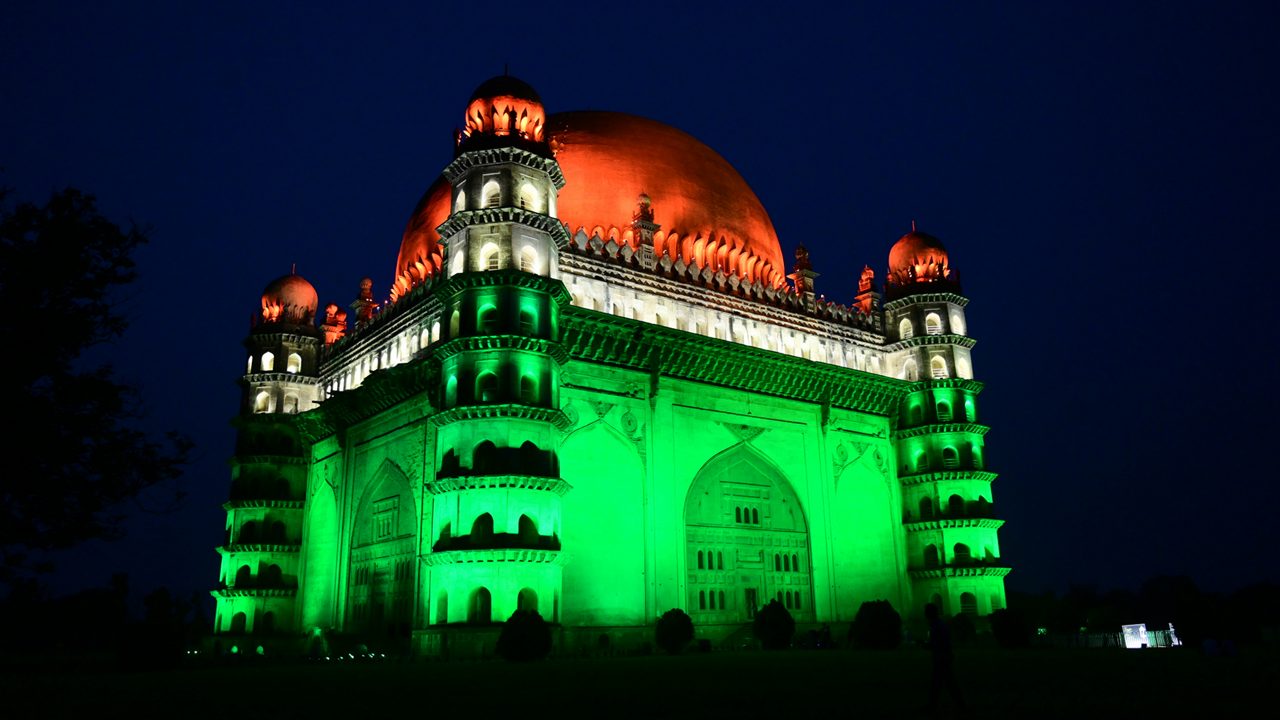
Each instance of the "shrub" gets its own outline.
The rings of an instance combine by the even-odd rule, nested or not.
[[[850,628],[851,640],[859,647],[884,650],[894,649],[900,645],[902,640],[902,618],[887,600],[877,600],[864,602],[860,607]]]
[[[1005,648],[1024,648],[1030,646],[1034,629],[1021,612],[1005,608],[996,610],[990,615],[990,623],[993,636],[998,645]]]
[[[753,625],[754,634],[764,648],[772,650],[785,648],[789,646],[795,630],[795,621],[787,609],[775,599],[771,601],[757,612]]]
[[[549,654],[552,646],[552,636],[550,627],[537,611],[516,610],[503,625],[496,647],[497,653],[505,659],[512,662],[529,662],[543,659]]]
[[[668,654],[679,654],[694,637],[694,630],[692,621],[689,615],[680,609],[670,609],[659,618],[655,631],[655,640],[659,647],[663,648]]]

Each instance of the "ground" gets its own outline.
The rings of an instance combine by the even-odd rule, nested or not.
[[[274,718],[291,717],[381,717],[385,712],[418,708],[420,715],[506,718],[601,717],[921,717],[928,690],[929,657],[920,649],[884,653],[832,650],[727,653],[555,660],[521,666],[495,661],[436,663],[368,662],[290,663],[246,662],[233,666],[188,667],[168,672],[5,672],[0,682],[6,716],[142,716],[160,712],[190,717]],[[1191,650],[1047,650],[1007,651],[976,649],[957,652],[957,669],[973,712],[963,716],[946,707],[940,717],[1013,718],[1088,718],[1132,716],[1235,717],[1256,713],[1280,670],[1280,655],[1273,649],[1229,658],[1204,656]]]

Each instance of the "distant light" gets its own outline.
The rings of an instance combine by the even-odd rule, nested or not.
[[[233,655],[239,654],[239,649],[237,645],[233,645],[230,649],[230,653]]]
[[[1128,649],[1138,649],[1148,647],[1148,636],[1147,629],[1145,624],[1122,625],[1122,632],[1124,637],[1125,647]]]
[[[256,654],[260,656],[264,656],[265,654],[265,650],[263,646],[259,645],[256,649]]]

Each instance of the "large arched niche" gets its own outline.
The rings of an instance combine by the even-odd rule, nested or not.
[[[327,482],[317,482],[307,503],[305,532],[306,536],[305,573],[302,594],[302,617],[305,631],[316,627],[327,628],[334,626],[334,612],[336,607],[337,573],[339,558],[339,533],[337,507],[334,492]]]
[[[362,494],[353,520],[348,580],[347,628],[362,630],[376,636],[384,633],[389,636],[406,635],[410,629],[413,611],[417,517],[416,504],[408,477],[392,461],[386,460],[381,464]]]
[[[889,600],[899,612],[903,612],[901,579],[905,576],[905,569],[900,567],[900,549],[897,544],[901,523],[887,474],[886,453],[872,445],[837,447],[837,459],[843,455],[846,463],[838,470],[831,516],[836,620],[852,620],[862,602],[870,600]]]
[[[711,458],[698,472],[691,485],[684,505],[686,578],[685,604],[696,623],[739,623],[751,619],[759,608],[772,599],[781,599],[798,621],[814,619],[811,561],[807,521],[798,497],[784,473],[769,458],[747,443],[740,443]]]
[[[563,547],[569,558],[562,575],[563,601],[561,613],[564,623],[574,625],[639,625],[645,622],[644,554],[645,550],[644,466],[633,443],[604,421],[598,421],[573,433],[562,443],[559,453],[561,476],[572,487],[562,500]]]

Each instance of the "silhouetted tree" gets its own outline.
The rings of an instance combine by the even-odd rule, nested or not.
[[[887,600],[882,600],[862,602],[849,631],[850,637],[854,644],[860,647],[871,649],[892,649],[898,647],[902,640],[902,618]]]
[[[783,604],[774,599],[759,610],[754,618],[753,627],[754,634],[765,649],[783,649],[789,646],[795,630],[795,622],[789,611],[785,608]]]
[[[124,230],[100,214],[93,197],[69,188],[54,194],[45,206],[23,203],[9,209],[8,192],[0,189],[0,304],[5,310],[9,362],[0,382],[10,422],[0,437],[0,450],[7,466],[0,476],[0,580],[35,569],[27,558],[29,552],[64,548],[89,539],[108,539],[119,536],[121,515],[112,508],[154,484],[178,478],[190,447],[189,440],[171,433],[162,439],[152,437],[135,427],[140,414],[136,390],[115,381],[109,364],[86,361],[84,351],[120,337],[127,324],[117,307],[119,289],[136,279],[132,252],[148,239],[137,226]]]
[[[678,654],[691,642],[694,636],[694,630],[692,619],[682,609],[670,609],[660,617],[655,628],[655,642],[669,654]]]

